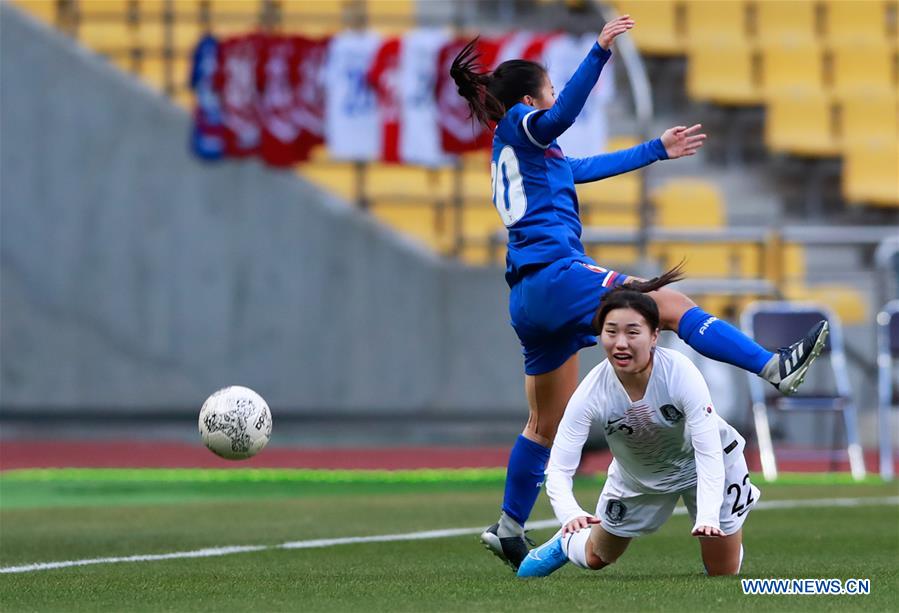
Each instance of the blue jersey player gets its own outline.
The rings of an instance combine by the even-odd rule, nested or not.
[[[510,453],[501,518],[481,535],[483,543],[515,569],[528,552],[523,528],[539,493],[550,451],[561,417],[578,383],[578,350],[596,344],[595,316],[602,296],[612,287],[629,282],[627,276],[602,267],[586,256],[580,239],[581,227],[575,184],[599,180],[645,166],[656,161],[694,155],[704,140],[698,126],[671,128],[660,137],[627,150],[581,159],[566,158],[555,139],[572,126],[610,55],[612,40],[635,25],[626,15],[606,23],[595,44],[557,98],[544,68],[533,62],[515,59],[501,63],[492,73],[481,72],[474,40],[456,56],[450,71],[460,93],[468,102],[473,116],[486,125],[495,124],[492,163],[494,203],[508,231],[506,280],[510,288],[510,319],[523,347],[529,418]],[[665,286],[649,294],[658,305],[662,329],[672,330],[699,353],[758,374],[786,394],[794,393],[827,336],[826,322],[821,322],[797,343],[772,353],[724,321],[705,312],[684,294]]]

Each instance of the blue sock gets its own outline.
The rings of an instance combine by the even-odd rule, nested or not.
[[[699,353],[714,360],[728,363],[753,373],[758,374],[770,359],[774,355],[727,322],[710,315],[699,307],[694,307],[683,315],[678,326],[678,336]]]
[[[536,501],[543,483],[545,470],[550,454],[550,449],[519,435],[511,451],[506,476],[504,499],[502,509],[507,515],[523,526],[528,518]]]

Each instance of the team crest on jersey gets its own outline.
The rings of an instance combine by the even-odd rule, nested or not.
[[[619,500],[614,499],[608,501],[605,513],[607,520],[611,523],[619,523],[624,519],[627,509],[625,505]]]
[[[684,414],[672,404],[667,404],[660,407],[660,411],[665,420],[673,424],[679,422],[684,416]]]

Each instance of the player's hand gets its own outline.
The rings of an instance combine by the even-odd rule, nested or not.
[[[609,49],[614,39],[619,35],[634,27],[635,23],[633,19],[628,15],[622,15],[606,23],[597,40],[598,44],[605,50]]]
[[[572,534],[577,532],[592,525],[601,523],[599,519],[593,516],[582,516],[574,519],[565,524],[562,529],[562,535]]]
[[[692,535],[699,537],[724,537],[725,535],[721,529],[710,526],[706,526],[698,526],[692,531]]]
[[[678,126],[666,130],[661,136],[661,140],[669,159],[676,159],[682,157],[694,155],[702,146],[707,136],[706,134],[698,133],[701,128],[701,124],[697,124],[690,127]]]

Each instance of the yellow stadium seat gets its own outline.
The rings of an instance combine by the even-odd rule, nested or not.
[[[683,55],[685,51],[685,42],[683,31],[682,17],[678,2],[674,0],[621,0],[615,3],[620,14],[630,14],[639,25],[630,32],[638,49],[646,55],[665,56],[674,56]]]
[[[495,208],[491,205],[487,203],[480,205],[473,203],[462,206],[461,213],[461,223],[462,235],[467,240],[486,240],[495,233],[504,229],[504,226]]]
[[[139,77],[159,91],[166,93],[174,93],[177,88],[186,83],[188,79],[189,61],[186,57],[175,57],[168,59],[158,56],[144,58],[141,62],[138,71]]]
[[[450,177],[444,173],[417,166],[391,164],[371,163],[366,166],[366,193],[369,198],[413,198],[421,200],[435,199],[445,199],[449,197],[451,185],[449,181]]]
[[[400,203],[384,201],[373,203],[370,211],[374,217],[398,231],[414,238],[431,248],[440,251],[445,247],[445,233],[438,228],[438,209],[431,203],[424,202],[412,203],[404,202]]]
[[[111,21],[115,19],[125,20],[128,16],[130,12],[131,6],[130,0],[79,0],[74,3],[79,13],[81,20],[88,20],[101,19],[105,21]]]
[[[899,95],[892,93],[885,93],[881,95],[868,95],[862,94],[846,97],[841,101],[840,124],[840,139],[841,147],[846,148],[859,147],[869,142],[891,137],[899,142]]]
[[[748,40],[747,13],[747,3],[742,1],[700,0],[690,0],[685,2],[686,14],[686,27],[685,40],[688,47],[697,48],[712,43],[728,42],[734,45],[738,45]]]
[[[286,30],[310,36],[330,35],[344,27],[344,14],[346,2],[342,0],[322,1],[296,0],[285,0],[282,4],[281,18]]]
[[[755,1],[757,39],[763,47],[785,45],[808,44],[816,39],[818,32],[816,13],[817,3],[813,0],[759,0]]]
[[[589,183],[578,184],[576,188],[578,196],[579,204],[587,208],[608,205],[628,206],[635,207],[639,205],[641,194],[641,185],[639,175],[632,172]]]
[[[32,16],[50,25],[55,25],[57,21],[57,3],[46,0],[15,0],[14,4]]]
[[[678,179],[669,181],[653,191],[650,195],[650,201],[654,207],[656,224],[662,227],[673,228],[715,228],[723,226],[726,222],[723,198],[719,190],[712,183],[699,179]]]
[[[793,243],[788,243],[783,246],[782,262],[784,278],[789,279],[803,279],[806,275],[806,253],[804,245]]]
[[[639,261],[639,251],[636,246],[614,245],[587,245],[585,248],[588,255],[602,266],[627,274]]]
[[[686,84],[688,93],[694,100],[709,101],[723,105],[755,105],[761,102],[762,96],[757,53],[747,45],[723,41],[718,41],[691,48],[688,55]]]
[[[875,142],[868,142],[858,146],[853,146],[845,150],[842,177],[842,192],[845,200],[851,204],[863,204],[899,208],[899,142],[894,137]]]
[[[787,92],[770,98],[766,107],[765,132],[765,142],[767,147],[774,152],[816,157],[827,157],[839,155],[839,150],[833,104],[830,99],[820,94]]]
[[[162,21],[153,19],[142,19],[135,25],[135,43],[143,48],[154,50],[160,50],[165,47],[166,37],[166,29],[172,27],[166,25]]]
[[[760,275],[779,286],[784,282],[801,279],[806,277],[806,259],[805,248],[802,244],[794,243],[779,243],[779,248],[775,249],[769,243],[759,256]]]
[[[829,306],[839,317],[844,325],[870,324],[867,300],[859,291],[849,286],[834,284],[818,284],[811,286],[798,283],[787,285],[784,289],[784,296],[787,300],[801,302],[812,302]]]
[[[479,166],[464,166],[461,172],[462,190],[462,197],[467,202],[474,201],[486,203],[491,203],[493,197],[491,181],[491,176],[489,167]],[[455,183],[457,179],[455,170],[450,170],[445,172],[450,175],[450,193],[455,194]]]
[[[357,180],[356,169],[352,163],[344,162],[321,161],[304,164],[299,167],[299,173],[308,180],[350,202],[356,202],[359,196],[357,192]]]
[[[196,21],[181,20],[174,23],[172,33],[172,43],[173,47],[177,52],[188,54],[192,53],[200,39],[205,32],[203,27]]]
[[[865,0],[859,1],[837,0],[828,0],[825,4],[826,23],[825,34],[826,40],[830,45],[839,46],[854,44],[887,43],[889,34],[889,23],[888,19],[889,3],[883,0]]]
[[[196,26],[203,17],[209,6],[204,0],[178,0],[172,4],[174,20],[176,28],[181,25],[192,24]]]
[[[723,200],[719,190],[711,183],[698,179],[679,179],[672,180],[656,189],[650,195],[650,201],[654,207],[655,223],[664,228],[721,228],[725,223],[725,214]],[[718,244],[700,244],[667,242],[650,245],[649,253],[660,261],[663,267],[671,267],[686,258],[685,269],[689,275],[709,277],[740,276],[744,274],[741,256],[733,246]]]
[[[365,9],[369,27],[385,35],[393,35],[400,34],[415,25],[416,19],[415,13],[416,9],[415,0],[365,0]]]
[[[832,51],[832,93],[838,97],[842,97],[859,94],[875,95],[895,91],[893,76],[895,57],[895,51],[884,44],[878,45],[863,45],[837,46]]]
[[[601,205],[595,206],[586,206],[581,202],[580,211],[580,215],[583,226],[616,227],[626,229],[636,229],[639,225],[639,210],[636,206],[630,207],[605,206]]]
[[[149,18],[156,20],[160,20],[166,9],[166,2],[163,0],[132,0],[132,4],[136,6],[137,14],[141,20]],[[176,1],[171,4],[172,10],[177,10],[182,2]],[[193,4],[188,0],[185,5]],[[192,3],[196,5],[196,0]]]
[[[263,9],[263,4],[262,0],[209,0],[210,10],[214,17],[222,15],[227,16],[244,18],[254,21],[258,19]]]
[[[823,91],[824,85],[824,58],[822,50],[815,44],[803,45],[780,45],[762,49],[762,79],[765,95],[772,96],[788,91],[795,92],[814,92]]]
[[[685,273],[690,277],[721,278],[752,278],[760,276],[758,247],[739,243],[713,244],[667,242],[651,244],[649,253],[660,262],[662,268],[669,268],[683,261]]]
[[[103,21],[87,19],[80,22],[78,26],[78,40],[86,46],[98,52],[106,54],[119,53],[126,51],[135,45],[135,31],[133,27],[124,21],[115,22],[111,21]]]

